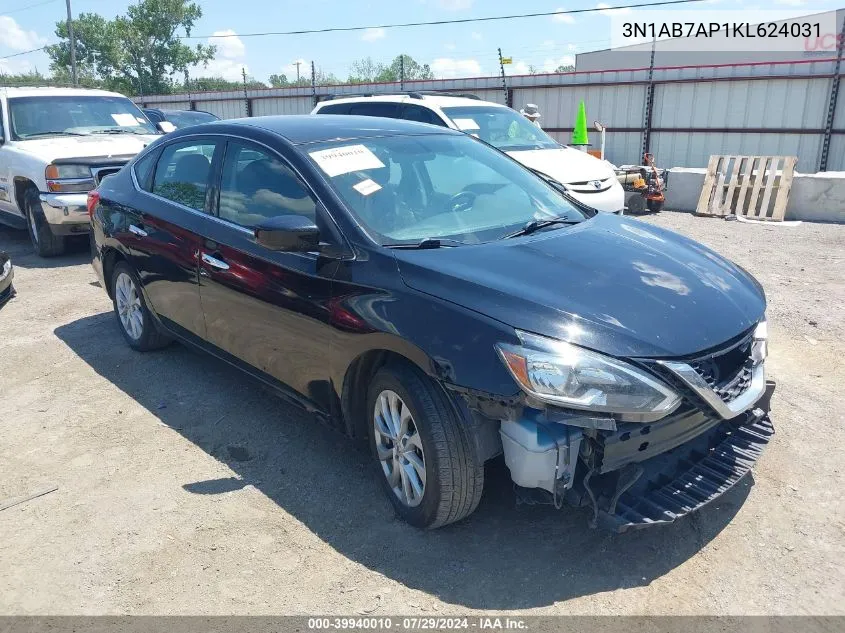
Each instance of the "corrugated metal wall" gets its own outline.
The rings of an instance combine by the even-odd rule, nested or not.
[[[706,167],[710,154],[785,154],[798,156],[798,171],[815,172],[818,166],[829,100],[834,61],[821,59],[810,62],[771,63],[655,68],[650,149],[661,166]],[[636,69],[509,77],[507,81],[513,107],[517,109],[530,102],[540,106],[543,127],[560,142],[568,142],[580,99],[585,101],[589,125],[598,120],[607,127],[606,157],[616,164],[639,163],[642,146],[648,69]],[[257,90],[196,93],[189,96],[196,109],[210,111],[223,118],[246,117],[249,98],[252,116],[309,113],[314,100],[310,87]],[[506,103],[500,77],[477,78],[405,82],[404,90],[435,90],[473,93],[485,100]],[[841,94],[835,115],[828,170],[845,170],[845,95]],[[393,83],[317,87],[317,96],[395,92],[400,88]],[[135,99],[151,107],[190,108],[182,95],[159,95]],[[590,129],[592,147],[599,148],[600,135]]]

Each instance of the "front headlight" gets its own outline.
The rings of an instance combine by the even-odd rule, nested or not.
[[[764,319],[758,323],[754,331],[751,352],[751,357],[754,364],[757,365],[765,361],[768,353],[768,334],[767,321]]]
[[[661,418],[676,408],[681,400],[680,396],[656,378],[629,364],[567,343],[516,330],[522,345],[498,344],[497,350],[514,378],[526,393],[541,401],[559,406],[601,413],[612,413],[640,421],[651,421]]]
[[[84,165],[66,164],[51,164],[46,167],[45,174],[48,190],[52,192],[75,193],[83,193],[93,189],[95,185],[90,168]]]
[[[4,280],[9,274],[11,270],[11,260],[6,260],[3,264],[0,270],[0,281]]]

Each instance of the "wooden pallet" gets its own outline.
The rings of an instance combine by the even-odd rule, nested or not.
[[[748,156],[714,155],[710,158],[701,194],[695,214],[720,217],[732,214],[762,220],[783,221],[797,161],[795,156]]]

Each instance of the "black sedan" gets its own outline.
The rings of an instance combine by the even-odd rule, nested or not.
[[[88,197],[94,236],[94,266],[112,300],[120,329],[128,345],[141,352],[161,347],[175,339],[192,344],[246,371],[347,434],[367,442],[388,495],[400,515],[416,526],[433,528],[462,519],[475,509],[483,491],[485,462],[503,454],[520,498],[535,503],[586,505],[595,521],[617,530],[671,522],[716,498],[748,472],[773,432],[768,413],[766,300],[762,288],[747,272],[703,246],[677,234],[627,218],[592,212],[506,155],[461,132],[398,120],[345,116],[285,116],[218,122],[178,131],[158,139]]]
[[[14,296],[14,288],[13,286],[14,272],[10,256],[4,251],[0,251],[0,306],[3,306],[8,300]]]

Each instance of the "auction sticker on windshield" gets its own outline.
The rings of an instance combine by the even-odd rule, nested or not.
[[[453,121],[458,129],[463,130],[479,130],[480,126],[476,122],[474,119],[468,118],[454,118]]]
[[[328,176],[333,177],[350,172],[371,169],[381,168],[385,166],[373,152],[363,145],[359,144],[317,151],[308,153],[311,157]]]
[[[352,187],[362,195],[367,196],[383,188],[371,179],[367,179],[360,182]]]
[[[130,127],[137,126],[138,122],[135,116],[130,113],[112,113],[111,116],[117,124],[122,127]]]

